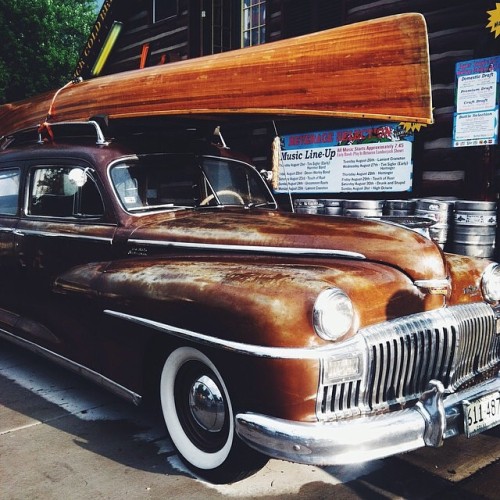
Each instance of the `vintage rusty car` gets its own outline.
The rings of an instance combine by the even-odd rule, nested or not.
[[[49,140],[40,140],[26,131],[2,140],[0,156],[0,337],[21,345],[81,373],[135,403],[158,395],[168,431],[181,457],[197,472],[213,481],[231,481],[258,464],[262,455],[308,464],[342,464],[379,458],[426,446],[440,446],[445,439],[465,432],[468,437],[500,423],[500,268],[495,262],[444,253],[431,239],[414,230],[384,221],[296,214],[280,210],[268,186],[257,170],[225,147],[198,141],[154,141],[132,134],[108,140],[97,123],[52,125]]]

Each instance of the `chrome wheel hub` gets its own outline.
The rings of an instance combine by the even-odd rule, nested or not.
[[[189,407],[193,418],[201,428],[209,432],[220,432],[224,426],[225,418],[225,407],[222,393],[216,383],[208,375],[202,375],[193,382],[189,396]]]

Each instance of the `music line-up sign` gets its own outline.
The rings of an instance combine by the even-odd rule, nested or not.
[[[405,130],[404,126],[392,123],[374,126],[286,135],[281,137],[281,147],[278,192],[315,193],[389,192],[411,191],[413,170],[412,157],[413,133]]]
[[[498,120],[499,116],[498,107],[499,94],[498,87],[500,72],[500,57],[496,56],[480,59],[460,62],[456,63],[456,110],[454,114],[453,147],[480,146],[498,144]]]

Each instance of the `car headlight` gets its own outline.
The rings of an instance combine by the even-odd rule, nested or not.
[[[483,296],[487,301],[492,303],[500,300],[500,265],[494,263],[487,267],[483,274],[482,278],[481,285]]]
[[[322,338],[326,340],[336,340],[344,335],[349,331],[353,324],[354,316],[354,309],[350,298],[341,290],[337,288],[329,288],[320,293],[315,302],[313,312],[313,322],[316,333]]]

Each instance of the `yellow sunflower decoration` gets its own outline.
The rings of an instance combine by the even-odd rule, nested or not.
[[[419,132],[422,127],[426,127],[428,125],[424,124],[407,122],[401,122],[399,125],[403,128],[406,133],[415,132]]]
[[[499,36],[500,34],[500,3],[496,3],[496,8],[487,12],[489,16],[489,22],[486,27],[489,28],[491,32],[495,33],[495,38]]]

